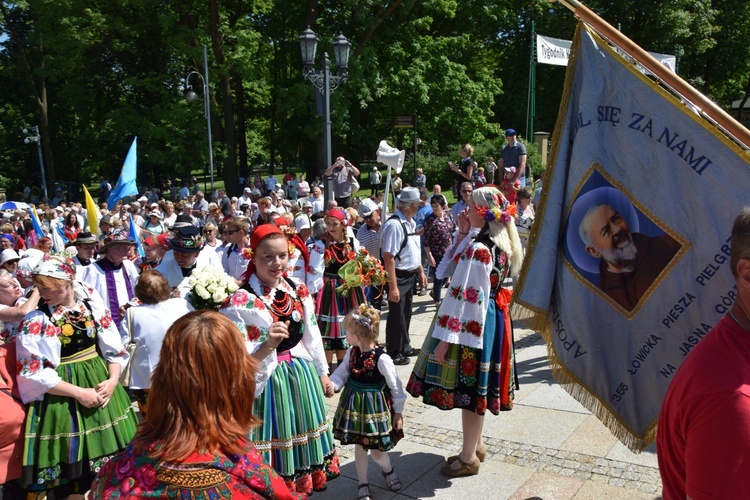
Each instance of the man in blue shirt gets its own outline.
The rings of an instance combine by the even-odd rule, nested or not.
[[[526,187],[526,179],[529,175],[527,164],[527,152],[525,147],[521,142],[517,140],[517,134],[515,130],[511,128],[506,130],[505,135],[507,143],[501,150],[497,164],[498,171],[502,173],[505,168],[516,167],[516,172],[512,182],[520,179],[521,187]]]

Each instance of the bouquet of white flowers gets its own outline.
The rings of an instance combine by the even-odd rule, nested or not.
[[[190,287],[190,291],[187,296],[187,299],[196,310],[202,309],[219,310],[223,303],[238,287],[234,279],[219,269],[212,268],[207,266],[199,270],[193,271],[192,275],[188,278],[188,283]]]

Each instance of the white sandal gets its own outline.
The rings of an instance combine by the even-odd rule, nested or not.
[[[365,483],[358,485],[357,495],[356,500],[373,500],[371,495],[370,493],[369,484]],[[361,491],[364,490],[364,493],[360,494]]]
[[[402,487],[400,480],[395,473],[395,468],[393,467],[389,472],[381,471],[381,473],[385,479],[387,485],[391,491],[399,491]]]

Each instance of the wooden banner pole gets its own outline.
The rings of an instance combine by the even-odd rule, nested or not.
[[[688,101],[700,108],[701,112],[723,129],[743,146],[746,150],[750,149],[750,131],[717,105],[661,63],[635,43],[577,0],[557,0],[573,12],[576,16],[612,42]]]

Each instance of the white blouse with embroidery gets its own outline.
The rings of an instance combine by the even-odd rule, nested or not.
[[[19,392],[24,403],[42,399],[47,392],[62,381],[55,369],[60,365],[62,344],[59,337],[63,334],[63,328],[54,324],[62,316],[62,309],[56,308],[50,317],[40,310],[33,311],[25,316],[18,329],[18,333],[16,337],[18,368],[18,384]],[[125,349],[123,342],[109,312],[105,307],[101,297],[92,288],[76,286],[76,307],[88,315],[88,309],[83,301],[88,300],[95,323],[98,346],[107,363],[118,363],[123,369],[129,360],[129,355]]]
[[[261,348],[266,349],[262,345],[267,339],[269,326],[274,322],[270,311],[259,297],[241,288],[230,297],[228,305],[219,311],[235,323],[245,338],[247,350],[251,354]],[[284,279],[278,287],[285,292],[302,300],[304,312],[301,326],[303,339],[289,351],[292,357],[305,359],[313,363],[318,376],[328,375],[328,366],[320,333],[315,316],[315,306],[307,286],[294,278],[290,278],[296,286],[296,292]],[[262,393],[270,376],[278,365],[277,355],[274,351],[261,362],[256,375],[256,397]],[[262,290],[262,285],[254,273],[248,282],[253,290]],[[270,294],[276,294],[274,290]]]
[[[482,348],[483,333],[490,297],[490,274],[492,267],[492,256],[490,250],[485,244],[473,241],[461,253],[454,256],[453,260],[456,264],[455,270],[452,275],[450,284],[436,317],[432,337],[453,344],[458,344],[474,348]]]

